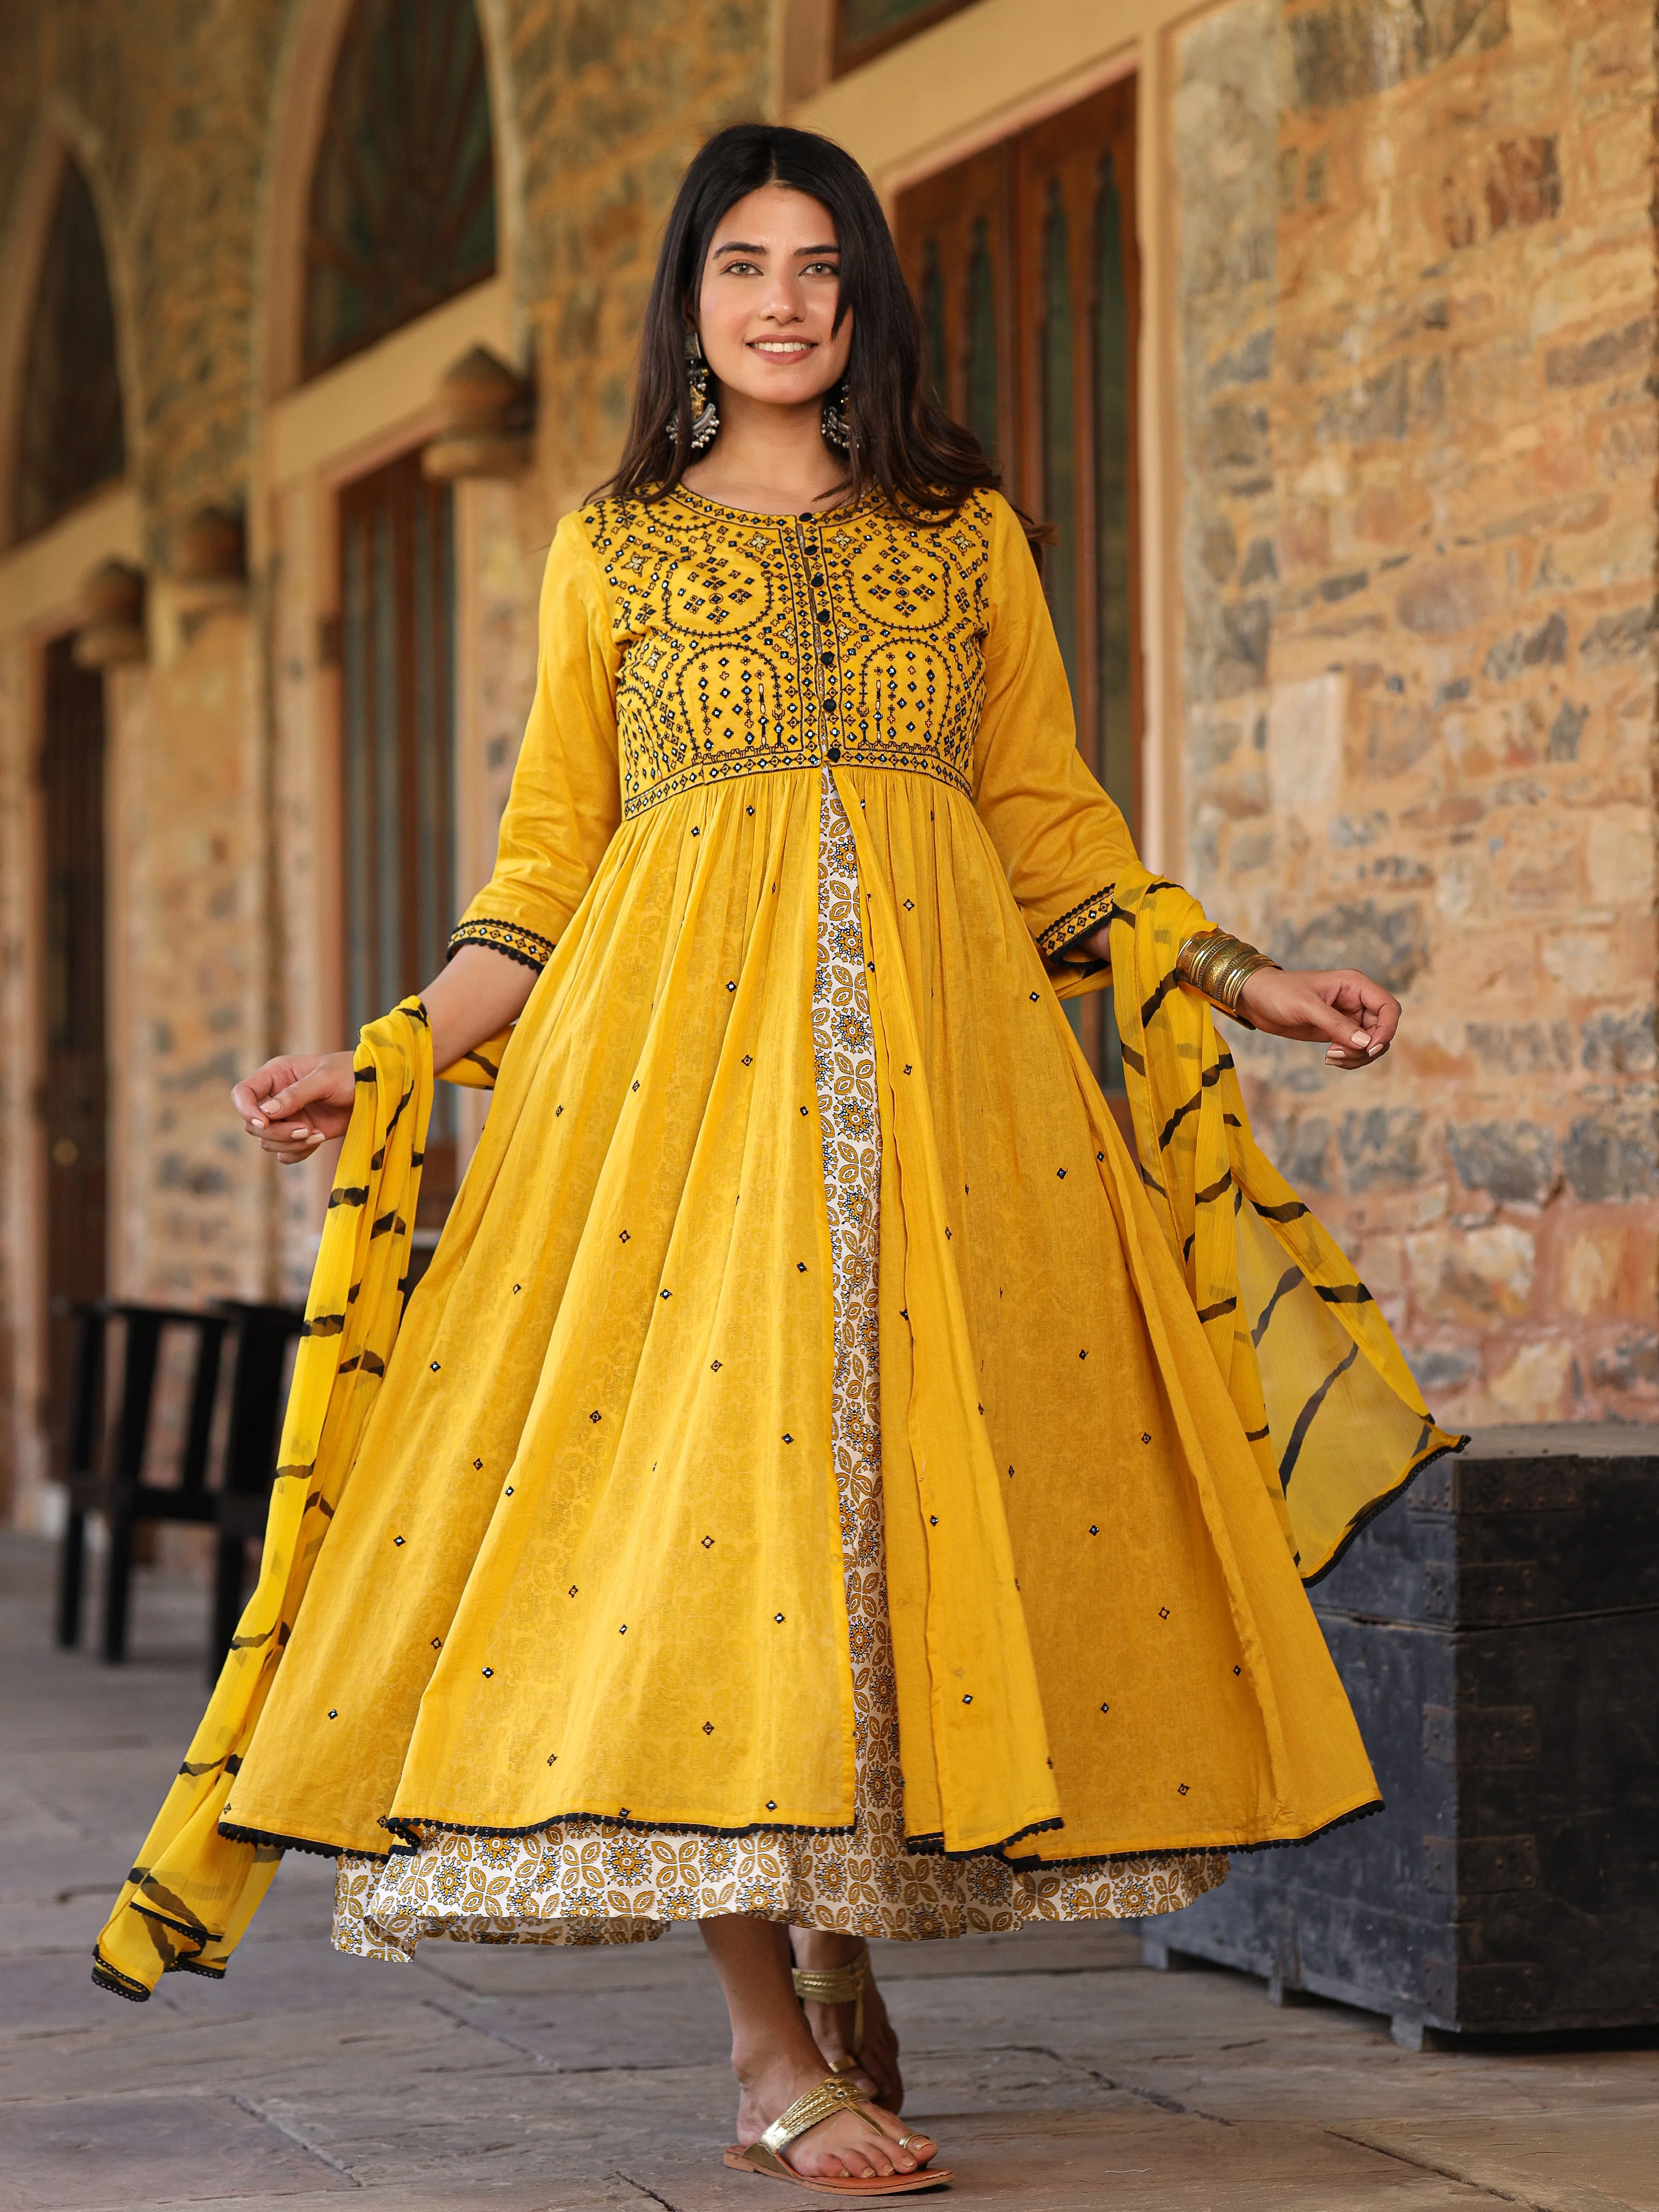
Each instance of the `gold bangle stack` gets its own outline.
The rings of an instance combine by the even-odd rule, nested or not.
[[[1251,975],[1263,968],[1277,968],[1279,963],[1253,946],[1218,929],[1191,937],[1182,945],[1176,965],[1178,975],[1212,1004],[1237,1018],[1243,985]]]

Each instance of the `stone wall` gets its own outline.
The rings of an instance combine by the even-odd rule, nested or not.
[[[1181,38],[1175,124],[1179,198],[1188,873],[1218,919],[1299,963],[1364,966],[1403,995],[1407,1023],[1390,1063],[1358,1077],[1326,1073],[1309,1050],[1243,1036],[1237,1048],[1265,1142],[1348,1244],[1402,1335],[1436,1408],[1449,1421],[1653,1417],[1659,1406],[1653,1266],[1659,1201],[1654,1068],[1655,248],[1650,194],[1655,78],[1651,13],[1610,0],[1434,0],[1410,10],[1354,0],[1300,7],[1243,0],[1201,20]]]
[[[265,747],[257,631],[246,609],[233,605],[191,621],[149,669],[124,675],[113,731],[111,875],[117,936],[112,1010],[118,1023],[112,1149],[120,1155],[112,1240],[113,1279],[121,1290],[178,1304],[210,1296],[264,1297],[275,1289],[270,1267],[271,1176],[228,1110],[230,1084],[266,1055],[275,941],[267,906]]]

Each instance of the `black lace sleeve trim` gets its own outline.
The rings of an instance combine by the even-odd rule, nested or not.
[[[1077,939],[1111,919],[1115,912],[1114,886],[1107,886],[1051,924],[1036,939],[1038,949],[1047,961],[1064,960],[1068,947]],[[1085,957],[1066,963],[1081,967],[1104,964]]]
[[[556,949],[554,942],[519,924],[490,917],[477,917],[459,924],[449,937],[447,952],[451,957],[462,945],[471,943],[482,945],[540,972]]]

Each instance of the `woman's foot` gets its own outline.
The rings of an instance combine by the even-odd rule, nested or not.
[[[904,2090],[900,2069],[898,2038],[887,2013],[883,1997],[872,1973],[865,1984],[861,2045],[855,2051],[854,2039],[858,2008],[854,2003],[827,2004],[803,2001],[807,2024],[828,2067],[865,2090],[876,2104],[896,2114],[902,2110]],[[864,1952],[864,1940],[855,1936],[796,1928],[789,1931],[795,1966],[819,1971],[843,1966]],[[856,2057],[857,2064],[848,2067],[843,2062]]]
[[[820,2122],[787,2144],[780,2155],[798,2174],[811,2179],[867,2179],[912,2173],[933,2159],[937,2147],[933,2139],[909,2130],[894,2112],[867,2102]],[[753,2067],[738,2067],[740,2090],[737,2139],[744,2148],[756,2142],[793,2102],[824,2080],[823,2067],[815,2057],[804,2065],[769,2051]]]
[[[738,2142],[749,2148],[797,2100],[825,2081],[826,2064],[793,1992],[788,1933],[782,1926],[744,1916],[724,1916],[701,1923],[702,1932],[722,1983],[732,2019],[733,2068],[739,2085]],[[820,2122],[788,2143],[781,2155],[792,2170],[808,2179],[864,2179],[911,2174],[933,2159],[936,2147],[931,2138],[908,2129],[892,2110],[865,2103]]]

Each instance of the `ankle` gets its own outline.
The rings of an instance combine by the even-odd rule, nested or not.
[[[862,1955],[866,1948],[866,1939],[859,1936],[840,1931],[795,1929],[791,1933],[794,1964],[799,1967],[822,1970],[844,1966]]]

